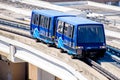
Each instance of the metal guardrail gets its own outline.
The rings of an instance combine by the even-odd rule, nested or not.
[[[120,56],[120,50],[116,48],[110,47],[112,46],[107,46],[107,51],[113,54],[114,55],[118,56],[119,58]]]
[[[112,46],[107,46],[107,52],[106,53],[114,60],[119,64],[120,64],[120,50],[116,48],[110,47]]]
[[[40,51],[33,48],[29,46],[14,40],[12,40],[8,38],[1,36],[0,37],[0,51],[7,52],[9,53],[5,53],[9,55],[9,59],[14,62],[15,62],[15,57],[16,57],[23,60],[28,62],[44,70],[46,70],[50,73],[62,79],[63,80],[88,80],[85,78],[77,71],[70,66],[64,63],[63,62],[56,59],[52,57],[47,55],[48,54],[45,54]],[[4,50],[3,48],[4,45]],[[47,66],[48,65],[50,66]]]
[[[0,24],[11,26],[17,28],[24,30],[29,30],[29,24],[27,24],[19,22],[6,19],[0,18]]]

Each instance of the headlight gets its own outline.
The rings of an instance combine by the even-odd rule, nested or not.
[[[52,38],[55,38],[55,36],[52,36]]]
[[[83,49],[85,47],[81,46],[76,46],[76,49]]]
[[[100,48],[106,48],[106,46],[100,46]]]

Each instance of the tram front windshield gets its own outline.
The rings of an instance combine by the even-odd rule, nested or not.
[[[78,43],[103,43],[105,39],[104,38],[104,32],[103,27],[102,27],[99,25],[86,25],[84,26],[78,26],[78,32],[77,39],[78,37],[77,41],[78,39]]]

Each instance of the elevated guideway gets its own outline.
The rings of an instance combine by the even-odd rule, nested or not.
[[[21,59],[30,63],[34,65],[39,67],[40,68],[44,70],[47,70],[44,68],[46,68],[49,70],[47,71],[58,77],[64,80],[74,80],[78,79],[78,80],[80,79],[81,80],[81,78],[78,73],[77,74],[75,70],[68,67],[69,66],[65,67],[64,65],[64,68],[62,63],[62,66],[56,65],[60,62],[57,63],[57,61],[52,62],[52,65],[51,62],[50,60],[52,60],[50,59],[55,60],[50,57],[48,58],[42,58],[44,57],[37,53],[40,52],[34,49],[28,48],[28,46],[24,46],[18,43],[20,45],[15,44],[18,42],[14,42],[12,39],[12,43],[8,41],[10,40],[6,39],[5,41],[5,37],[4,40],[1,40],[2,39],[4,38],[2,38],[0,36],[0,42],[1,41],[0,44],[1,45],[0,50],[1,48],[0,52],[1,51],[5,52],[6,56],[7,54],[9,59],[10,60],[14,62],[19,62],[15,59],[17,58]],[[15,12],[21,14],[25,15],[30,16],[31,12],[32,11],[20,10],[19,8],[15,8],[11,6],[12,7],[6,6],[0,5],[1,6],[2,6],[2,8],[6,9],[6,8]],[[62,10],[70,12],[69,11],[71,12],[74,9],[67,9],[63,7],[63,8],[54,7],[57,8],[54,10],[59,9],[59,11],[63,11]],[[107,35],[114,37],[118,37],[117,36],[111,35],[107,29],[106,31]],[[3,45],[6,48],[4,49],[3,50]],[[30,50],[34,51],[36,52],[31,52]],[[49,66],[51,67],[46,67],[46,65]],[[72,76],[70,77],[68,79],[68,76]],[[52,5],[49,3],[48,3],[48,4]],[[46,6],[49,7],[49,5]],[[52,8],[51,6],[50,10]],[[36,53],[35,54],[35,55],[32,54]],[[42,5],[45,6],[47,5]],[[25,58],[28,57],[30,58]],[[42,64],[37,64],[40,63]],[[61,73],[63,74],[60,74]]]
[[[0,51],[4,52],[5,54],[6,56],[7,54],[8,59],[13,62],[19,62],[21,60],[28,62],[48,72],[58,77],[63,80],[87,80],[87,79],[83,77],[80,73],[74,70],[73,68],[66,64],[56,59],[41,52],[29,46],[11,39],[3,37],[4,36],[0,36]],[[19,61],[17,60],[20,59]]]

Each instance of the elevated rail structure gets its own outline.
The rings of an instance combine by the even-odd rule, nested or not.
[[[24,30],[28,32],[29,32],[30,29],[29,24],[27,24],[20,22],[6,19],[2,18],[0,18],[0,24],[7,25],[10,27],[16,28],[17,29]],[[120,57],[120,50],[112,47],[108,45],[107,47],[107,51],[114,54],[115,55],[119,57]],[[114,37],[118,38],[116,37],[120,38],[120,36],[117,36],[120,35],[119,33],[107,30],[104,31],[106,31],[106,35]],[[4,28],[0,28],[0,29],[8,31],[12,32],[11,31],[13,30],[9,30]],[[31,38],[33,38],[29,35],[25,35],[23,34],[23,36],[25,36]],[[22,35],[22,34],[22,33],[19,33],[14,31],[14,33]],[[113,32],[114,34],[114,35],[112,34]],[[116,35],[115,35],[115,34],[116,34]]]
[[[43,60],[47,60],[49,63],[49,61],[52,62],[51,61],[46,59],[42,56],[39,55],[42,53],[37,51],[36,50],[31,48],[31,46],[29,49],[29,46],[23,44],[15,41],[16,42],[11,42],[11,39],[9,43],[9,40],[7,38],[3,40],[1,36],[0,38],[2,39],[0,39],[1,43],[0,45],[2,46],[0,49],[1,49],[0,51],[2,50],[6,52],[4,53],[9,53],[9,52],[12,54],[6,54],[9,55],[9,59],[14,62],[16,61],[16,60],[15,56],[16,57],[23,60],[31,63],[32,64],[37,66],[41,68],[38,64],[33,61],[32,61],[33,59],[33,55],[36,62],[37,61],[38,61],[40,57],[40,59],[42,58]],[[25,27],[24,24],[18,22],[8,21],[8,19],[6,23],[5,21],[7,20],[3,19],[5,20],[0,19],[0,22],[1,24],[11,26],[21,30],[22,29],[29,32],[29,29],[25,28],[28,27],[27,23]],[[98,70],[103,73],[104,73],[104,75],[108,77],[110,79],[119,79],[113,75],[109,73],[105,70],[99,66],[94,62],[89,60],[90,61],[93,66],[94,64],[94,68]],[[79,76],[75,74],[80,74],[76,71],[74,69],[72,73],[71,69],[70,71],[66,68],[70,68],[68,67],[66,67],[62,66],[65,64],[63,63],[62,63],[63,65],[60,65],[55,63],[57,61],[51,63],[54,64],[56,65],[54,66],[58,65],[58,67],[61,67],[69,72],[70,74],[75,75],[78,77]],[[112,47],[106,47],[108,48],[107,50],[109,51],[109,48],[112,52]],[[3,30],[11,32],[12,31],[5,29],[1,29]],[[22,35],[30,38],[32,38],[28,35]],[[15,32],[16,34],[21,35],[21,33],[17,32]],[[118,53],[118,50],[115,50],[116,53]],[[109,55],[113,57],[113,55],[111,54]],[[15,43],[19,43],[19,45],[18,45]],[[46,67],[42,68],[44,70],[45,68]],[[52,59],[51,57],[48,59]],[[41,64],[43,64],[42,62],[41,60]],[[117,60],[116,57],[115,59]],[[12,41],[14,41],[13,39]],[[39,52],[40,54],[38,54]],[[37,58],[38,60],[36,60]],[[55,74],[54,72],[53,74]],[[57,74],[56,76],[58,76]],[[21,28],[22,27],[24,28]],[[114,49],[113,50],[114,52]],[[29,58],[26,58],[27,57]],[[78,73],[75,73],[76,72]],[[61,76],[60,77],[61,79]]]
[[[88,64],[90,65],[96,70],[105,76],[110,80],[120,80],[119,78],[112,74],[108,71],[103,68],[97,63],[91,59],[88,58],[86,59]]]
[[[8,42],[10,41],[6,38],[0,37],[0,42],[1,48],[0,48],[4,53],[4,50],[6,54],[9,55],[9,59],[14,62],[15,62],[15,58],[19,58],[24,60],[25,61],[29,62],[34,65],[38,66],[38,67],[43,69],[43,71],[46,67],[45,67],[47,63],[50,64],[51,67],[49,68],[47,67],[48,68],[48,72],[49,72],[64,80],[67,80],[71,78],[71,80],[75,80],[79,79],[78,80],[82,78],[78,75],[81,75],[76,71],[73,69],[69,70],[68,67],[67,65],[67,67],[63,67],[63,64],[59,66],[57,62],[56,64],[56,61],[51,63],[50,59],[49,61],[50,57],[52,59],[50,56],[48,60],[48,58],[43,58],[43,56],[39,55],[42,53],[40,52],[40,54],[36,54],[40,51],[37,51],[35,49],[27,48],[28,47],[30,46],[25,47],[27,46],[24,46],[23,48],[24,43],[22,46],[21,43],[17,43],[20,45],[15,44],[18,42],[14,42],[12,39],[12,42]],[[45,63],[43,64],[45,65],[41,65],[36,62],[40,62],[41,64]],[[10,26],[16,26],[14,25],[18,26],[19,25],[14,24]],[[59,72],[57,71],[60,71],[60,73],[66,73],[64,74],[58,74]],[[26,14],[26,15],[30,15],[28,11]],[[22,14],[24,14],[24,11],[20,11],[20,13],[23,12]],[[71,11],[73,10],[69,10],[68,8],[68,12]],[[3,50],[3,46],[7,48],[5,48]],[[56,68],[55,72],[54,69],[55,67]],[[63,76],[65,75],[69,75],[67,76]],[[68,76],[70,76],[72,77],[70,77],[68,78]],[[31,59],[33,58],[36,60]],[[66,10],[67,9],[63,10],[66,11]],[[110,31],[105,31],[108,32]],[[106,34],[109,35],[111,34]],[[28,58],[25,57],[30,57]],[[51,66],[54,66],[54,68],[53,67]],[[18,28],[20,28],[19,26]],[[117,35],[116,37],[118,37]],[[33,51],[34,50],[34,53]]]
[[[66,64],[56,59],[41,52],[29,46],[11,39],[3,37],[4,36],[0,36],[0,51],[1,51],[7,54],[8,55],[8,59],[13,62],[16,62],[16,58],[18,58],[25,61],[30,63],[46,71],[58,77],[63,80],[88,80],[82,76],[79,72],[74,70],[73,68]]]
[[[63,80],[88,80],[82,76],[79,72],[80,71],[75,71],[75,69],[74,69],[68,65],[56,59],[51,57],[46,54],[43,53],[39,51],[34,49],[35,48],[29,47],[29,46],[19,42],[12,40],[9,39],[2,36],[0,38],[0,51],[4,52],[5,54],[4,53],[5,57],[7,54],[7,57],[10,61],[15,62],[20,62],[17,60],[21,59],[22,60],[24,61],[32,64],[56,76]],[[7,25],[9,27],[15,28],[21,30],[26,30],[24,31],[29,32],[29,25],[27,24],[25,24],[18,22],[5,19],[2,19],[1,17],[0,22],[3,25]],[[14,31],[15,30],[11,30],[4,27],[0,27],[0,30],[2,30],[14,33],[20,35],[27,37],[32,38],[30,35],[26,35],[22,33]],[[19,58],[19,59],[15,59],[18,58]]]

